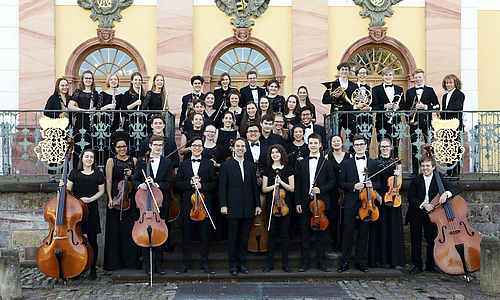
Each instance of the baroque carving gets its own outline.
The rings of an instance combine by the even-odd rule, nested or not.
[[[372,43],[383,43],[386,37],[387,27],[370,27],[368,28],[369,32],[369,37]]]
[[[369,27],[378,27],[382,26],[386,24],[385,17],[389,17],[393,15],[394,11],[392,10],[391,6],[397,4],[403,0],[353,0],[354,3],[359,6],[362,7],[362,11],[360,11],[360,15],[364,18],[369,17],[371,21],[370,20]]]
[[[254,20],[249,20],[250,16],[256,18],[266,11],[270,0],[215,0],[217,7],[223,12],[230,16],[234,15],[236,17],[231,19],[231,24],[235,25],[238,28],[248,28],[254,24]]]
[[[247,44],[251,36],[251,28],[233,28],[234,34],[234,42],[238,44]]]
[[[98,28],[103,29],[111,29],[115,26],[112,21],[120,22],[122,15],[121,16],[120,11],[131,6],[134,1],[132,0],[76,0],[79,6],[85,9],[91,10],[92,14],[91,13],[90,18],[94,21],[99,20]]]
[[[97,36],[101,45],[112,45],[114,41],[115,33],[115,31],[111,29],[99,29],[98,27],[97,32]]]
[[[459,134],[458,130],[460,122],[458,119],[454,118],[453,119],[445,120],[433,119],[432,122],[434,140],[432,143],[432,147],[434,148],[435,158],[438,163],[446,163],[451,164],[461,160],[464,153],[464,148],[458,140]]]
[[[66,129],[69,123],[69,118],[56,118],[54,119],[46,117],[42,117],[40,121],[42,140],[34,149],[38,159],[49,164],[61,164],[64,160],[64,159],[68,144],[65,140],[68,132]]]

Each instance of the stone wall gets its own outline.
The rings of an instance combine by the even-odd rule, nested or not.
[[[0,184],[0,248],[9,248],[14,247],[20,249],[20,260],[25,265],[36,264],[36,253],[43,240],[48,234],[49,224],[44,220],[43,211],[45,204],[55,195],[56,185],[39,180],[22,180],[18,181],[2,180]],[[461,194],[469,204],[469,224],[483,235],[500,236],[500,181],[461,181],[458,186],[471,185]],[[102,264],[106,210],[106,198],[102,197],[99,201],[101,229],[103,233],[98,235],[98,241],[100,248],[98,262]],[[407,210],[406,191],[410,181],[405,181],[402,188],[403,202],[403,220]],[[409,262],[410,249],[409,226],[405,224],[405,238],[407,261]],[[179,226],[181,222],[177,221],[173,223],[172,238],[180,240]]]

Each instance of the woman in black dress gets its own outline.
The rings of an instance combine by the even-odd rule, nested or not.
[[[274,113],[283,113],[285,106],[285,100],[283,96],[282,95],[278,95],[278,91],[280,87],[278,80],[274,79],[268,82],[269,95],[268,93],[267,97],[269,101]]]
[[[316,121],[316,116],[315,107],[312,103],[309,98],[308,91],[307,87],[301,85],[298,89],[297,93],[299,102],[298,101],[299,110],[303,107],[307,106],[312,108],[312,117],[311,119],[314,124]]]
[[[217,114],[217,110],[215,107],[215,97],[214,93],[210,92],[205,93],[204,101],[205,105],[203,113],[205,119],[210,119],[214,124],[218,124],[221,122],[215,118],[217,117],[217,119],[220,117],[220,112],[218,116]]]
[[[304,136],[305,128],[300,124],[293,126],[291,131],[293,140],[291,143],[287,144],[286,149],[289,156],[289,164],[296,172],[296,167],[299,161],[305,157],[309,157],[309,150],[307,145],[304,140]]]
[[[192,117],[192,129],[183,133],[181,137],[181,145],[184,145],[178,151],[179,155],[186,155],[185,159],[191,155],[190,150],[191,149],[187,146],[187,142],[188,142],[195,136],[202,136],[203,134],[203,129],[204,119],[202,114],[200,113],[194,113]]]
[[[373,267],[377,266],[386,268],[399,266],[404,267],[406,261],[405,252],[402,213],[402,207],[392,207],[386,206],[383,202],[383,197],[388,190],[387,183],[387,179],[396,174],[401,177],[401,166],[396,167],[393,165],[380,173],[380,189],[377,190],[377,200],[375,203],[379,210],[379,217],[377,221],[371,223],[369,238],[368,255],[368,266]],[[393,147],[390,139],[385,138],[380,141],[380,156],[376,159],[379,164],[379,168],[382,169],[395,161],[391,156]]]
[[[77,197],[87,205],[88,209],[88,216],[87,221],[82,222],[82,233],[86,234],[90,245],[92,247],[94,258],[90,269],[89,280],[94,280],[97,278],[96,271],[96,265],[98,254],[97,234],[101,233],[98,205],[98,199],[105,193],[105,180],[102,173],[98,169],[95,160],[95,154],[93,150],[89,149],[85,149],[82,153],[77,168],[72,170],[68,178],[67,185],[67,189],[73,192],[73,195]],[[63,185],[62,179],[59,186]]]
[[[120,110],[123,95],[117,91],[119,84],[119,77],[115,74],[109,74],[106,80],[107,90],[103,91],[99,94],[99,99],[97,107],[98,110]],[[104,139],[101,146],[99,142],[94,143],[94,149],[98,155],[97,161],[98,165],[104,165],[107,161],[111,154],[110,139],[103,134],[103,139]],[[100,123],[105,126],[111,126],[106,130],[109,134],[117,131],[120,126],[121,116],[120,112],[115,112],[109,115],[99,115]],[[104,151],[98,152],[99,148],[104,148]]]
[[[332,252],[338,252],[341,250],[342,230],[341,226],[339,226],[341,222],[341,212],[343,208],[343,203],[338,203],[342,201],[340,197],[341,192],[337,181],[335,187],[330,192],[330,209],[328,212],[329,226],[332,239]],[[339,178],[340,171],[342,162],[350,158],[350,153],[343,151],[343,139],[338,135],[334,135],[331,140],[330,146],[332,150],[328,155],[328,160],[332,161],[333,168],[336,178]]]
[[[276,244],[276,240],[278,229],[278,223],[281,238],[282,262],[284,272],[293,272],[288,263],[289,245],[289,231],[291,212],[292,208],[291,194],[294,190],[294,171],[288,164],[288,158],[285,150],[280,144],[275,144],[270,147],[268,151],[267,160],[268,165],[263,172],[262,190],[266,195],[266,218],[271,224],[268,236],[268,242],[267,263],[262,272],[268,272],[273,269],[274,256]],[[274,214],[270,217],[272,209],[272,202],[275,186],[276,185],[285,190],[286,194],[284,201],[290,212],[283,216],[276,217]],[[267,230],[268,224],[265,224]]]
[[[91,122],[94,123],[94,118],[88,110],[96,110],[99,97],[95,87],[94,78],[91,71],[86,70],[82,73],[79,84],[79,88],[74,92],[68,105],[68,110],[79,111],[74,114],[76,118],[73,129],[73,137],[75,140],[75,154],[73,158],[73,168],[77,168],[79,160],[78,155],[82,154],[82,149],[80,141],[84,141],[87,145],[82,148],[92,148],[92,129]]]
[[[259,109],[258,109],[260,117],[261,117],[267,114],[268,115],[272,117],[274,116],[273,108],[271,107],[269,99],[265,96],[264,96],[260,98],[258,103],[259,107]]]
[[[292,94],[287,99],[285,105],[284,113],[284,117],[286,122],[285,125],[288,130],[290,130],[296,125],[300,123],[300,108],[298,105],[299,100],[297,96]]]
[[[202,157],[208,159],[212,161],[214,166],[217,170],[220,168],[220,164],[226,160],[223,156],[223,147],[216,143],[215,139],[217,131],[215,125],[209,123],[204,129],[204,148],[202,153]]]
[[[231,144],[231,140],[235,141],[240,135],[239,135],[238,131],[234,129],[234,118],[233,113],[229,111],[225,111],[222,116],[222,122],[224,126],[218,130],[216,140],[217,144],[222,146],[222,155],[223,161],[232,156]]]
[[[229,94],[229,98],[230,104],[229,108],[226,110],[232,113],[234,118],[233,129],[234,129],[238,130],[242,120],[243,116],[243,108],[240,107],[239,104],[241,96],[239,92],[236,90],[232,90]],[[222,122],[222,126],[225,126],[224,122]]]
[[[148,114],[148,127],[147,125],[148,134],[152,133],[151,123],[154,115],[159,114],[162,110],[162,116],[165,117],[165,111],[168,111],[169,107],[168,100],[168,94],[167,90],[164,85],[164,76],[161,74],[155,74],[153,78],[153,83],[151,89],[146,94],[141,104],[141,110],[146,110],[155,111]]]
[[[225,72],[220,75],[219,81],[217,82],[221,87],[214,90],[214,92],[213,92],[215,96],[216,104],[215,106],[217,109],[225,105],[227,108],[230,104],[229,103],[229,93],[234,90],[237,90],[231,87],[230,86],[231,82],[231,78],[229,74],[230,73]],[[227,100],[225,104],[223,100]]]
[[[48,99],[44,109],[44,115],[50,118],[68,118],[67,107],[71,96],[69,94],[69,85],[66,79],[62,78],[59,78],[56,80],[54,93]],[[48,170],[49,178],[49,183],[56,183],[55,177],[56,171],[54,170]],[[58,164],[49,164],[50,167],[56,167]]]
[[[130,183],[136,165],[137,159],[127,155],[129,137],[127,133],[123,131],[117,131],[111,135],[112,144],[116,152],[116,156],[108,159],[106,166],[106,187],[108,198],[108,206],[106,218],[105,243],[104,256],[104,270],[115,270],[125,268],[138,268],[140,252],[138,247],[132,238],[132,230],[135,222],[138,218],[135,202],[132,198],[132,192],[128,195],[130,202],[130,208],[121,212],[122,219],[120,219],[120,210],[114,209],[112,205],[113,198],[118,195],[118,183],[123,180],[126,172]]]
[[[133,139],[130,144],[130,154],[135,157],[138,152],[142,140],[147,137],[147,124],[146,119],[143,114],[135,115],[131,112],[134,111],[139,110],[144,99],[144,90],[142,86],[143,79],[141,74],[138,72],[134,72],[131,76],[131,81],[129,90],[125,92],[123,96],[121,109],[128,112],[123,115],[124,119],[123,124],[123,129],[130,134]],[[136,133],[133,136],[132,133]]]
[[[246,131],[247,127],[251,124],[259,124],[260,122],[260,114],[258,113],[258,109],[256,104],[252,101],[246,104],[246,107],[243,113],[242,121],[240,123],[238,130],[241,136],[246,137]]]

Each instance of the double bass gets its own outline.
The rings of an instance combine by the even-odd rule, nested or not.
[[[375,221],[379,218],[379,209],[375,206],[373,201],[376,197],[376,194],[372,187],[365,186],[360,192],[358,198],[362,200],[362,204],[358,211],[358,215],[360,219],[364,222]],[[368,168],[365,166],[364,170],[366,181],[370,179],[368,175]]]
[[[267,224],[266,219],[265,209],[266,205],[265,200],[265,196],[260,196],[262,212],[256,216],[252,220],[252,224],[248,244],[248,251],[253,252],[267,252],[268,231],[265,225]],[[258,163],[259,161],[255,162],[256,170],[256,176],[259,177],[261,172],[259,172]]]
[[[39,268],[45,275],[56,278],[73,278],[88,270],[92,264],[94,257],[92,249],[81,230],[81,224],[88,219],[88,209],[86,204],[76,197],[71,194],[66,188],[67,177],[68,173],[68,163],[72,149],[73,140],[68,140],[69,146],[65,157],[62,177],[63,185],[59,187],[57,195],[50,200],[46,205],[44,209],[44,218],[50,225],[49,235],[43,240],[43,244],[39,247],[37,255],[37,263]]]

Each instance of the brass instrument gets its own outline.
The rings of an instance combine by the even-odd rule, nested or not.
[[[416,118],[417,114],[416,109],[417,111],[416,106],[419,104],[421,104],[420,100],[420,96],[419,98],[416,94],[414,99],[410,111],[416,111],[411,114],[410,122],[408,123],[412,124],[416,123]]]
[[[337,99],[337,102],[332,104],[333,105],[338,108],[338,107],[342,107],[343,103],[346,102],[352,105],[354,105],[353,103],[348,97],[345,91],[346,89],[341,86],[339,86],[334,90],[332,92],[332,88],[333,82],[323,82],[325,83],[321,83],[327,88],[327,91],[329,91],[330,97],[333,98]]]
[[[385,113],[385,115],[388,119],[387,123],[391,124],[393,123],[393,119],[395,112],[399,106],[400,102],[403,97],[403,93],[396,95],[394,97],[390,103],[393,104],[392,109],[388,109]],[[399,99],[395,100],[397,96],[397,98]]]
[[[356,89],[353,93],[351,97],[351,102],[349,103],[354,103],[353,105],[359,106],[362,104],[369,106],[372,102],[372,95],[370,91],[363,86],[360,86],[362,87]]]

